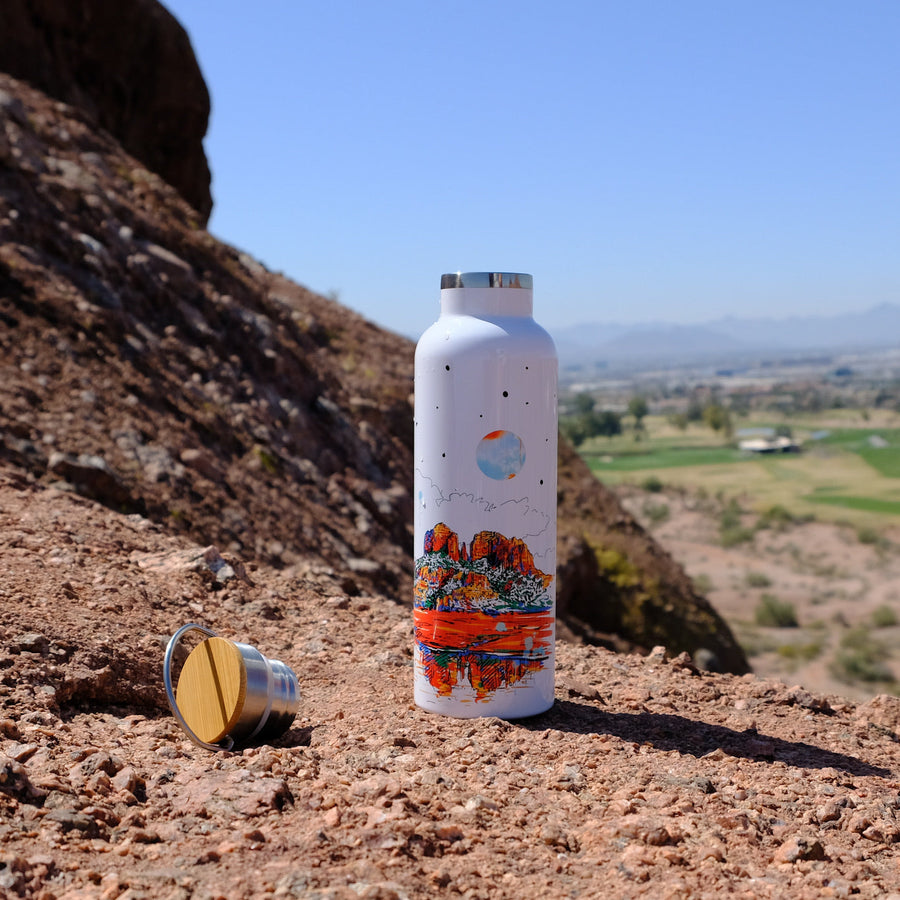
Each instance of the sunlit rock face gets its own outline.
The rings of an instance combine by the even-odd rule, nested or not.
[[[120,141],[125,149],[178,190],[197,212],[203,225],[211,213],[210,172],[202,145],[210,114],[210,97],[188,36],[176,19],[155,0],[5,0],[0,5],[0,70],[27,81],[51,96],[77,107]]]

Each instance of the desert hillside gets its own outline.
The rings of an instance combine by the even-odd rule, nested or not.
[[[64,483],[118,511],[139,514],[189,537],[292,572],[302,583],[354,592],[375,590],[406,604],[412,600],[412,343],[266,269],[246,255],[212,238],[177,192],[131,157],[82,110],[61,104],[13,79],[0,76],[0,164],[0,458],[42,484]],[[559,615],[568,633],[611,646],[649,648],[663,642],[675,652],[709,650],[719,670],[745,672],[748,663],[725,623],[696,591],[682,569],[594,478],[569,447],[560,456]]]

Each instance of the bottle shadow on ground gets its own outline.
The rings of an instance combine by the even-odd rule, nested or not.
[[[868,763],[854,756],[829,750],[804,742],[787,740],[763,734],[753,729],[742,731],[678,715],[647,712],[634,713],[605,711],[588,704],[558,699],[554,706],[544,714],[511,723],[531,731],[551,729],[576,734],[606,734],[631,742],[652,745],[655,749],[692,755],[699,758],[720,749],[727,755],[755,760],[778,761],[800,768],[817,769],[832,768],[858,776],[893,777],[891,769]]]

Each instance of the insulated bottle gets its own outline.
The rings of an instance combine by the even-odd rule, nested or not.
[[[557,356],[551,336],[534,321],[532,277],[525,274],[477,272],[442,275],[439,319],[420,338],[415,357],[414,552],[414,699],[422,709],[459,717],[494,716],[513,719],[543,712],[553,704],[556,576]]]

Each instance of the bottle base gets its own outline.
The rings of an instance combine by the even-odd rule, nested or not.
[[[544,713],[551,709],[556,701],[552,689],[548,697],[545,693],[530,692],[537,696],[496,698],[486,702],[461,701],[450,697],[440,697],[430,693],[415,691],[414,701],[419,708],[430,713],[461,719],[486,718],[498,718],[506,720],[514,720],[528,718]]]

